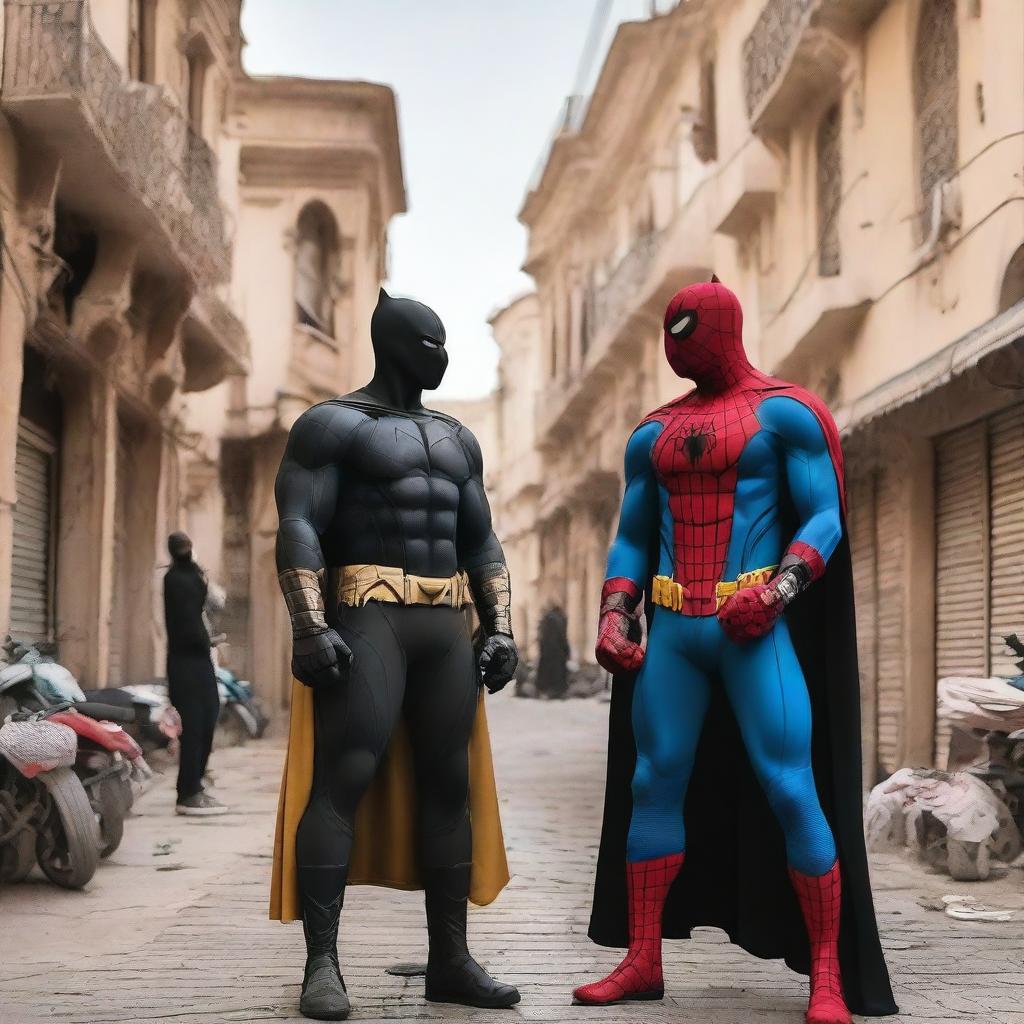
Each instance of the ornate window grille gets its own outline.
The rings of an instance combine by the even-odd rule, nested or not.
[[[914,59],[914,97],[917,128],[920,224],[922,232],[926,231],[931,212],[933,190],[956,174],[958,154],[958,41],[956,0],[924,0],[920,11]]]
[[[820,277],[837,276],[841,270],[841,254],[839,230],[839,211],[841,203],[842,189],[841,106],[837,103],[827,110],[819,123],[816,140],[817,168],[817,214],[819,245],[818,263]]]

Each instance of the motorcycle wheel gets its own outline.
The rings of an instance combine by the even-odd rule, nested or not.
[[[22,881],[28,876],[36,862],[35,849],[35,833],[30,829],[25,828],[11,840],[0,847],[0,884],[14,884]]]
[[[39,865],[48,879],[55,884],[68,889],[81,888],[91,880],[99,863],[101,841],[96,817],[86,792],[78,776],[69,768],[62,767],[38,776],[47,788],[51,805],[36,840],[36,854]]]
[[[214,743],[214,748],[221,749],[231,746],[243,746],[249,738],[249,731],[245,723],[231,704],[223,708],[219,716],[215,732]]]
[[[124,831],[124,818],[127,811],[121,791],[119,779],[108,778],[98,784],[93,808],[99,816],[100,839],[101,845],[100,858],[105,859],[115,852],[122,840]]]

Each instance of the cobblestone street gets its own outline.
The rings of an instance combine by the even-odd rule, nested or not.
[[[84,893],[62,892],[38,877],[0,893],[0,1021],[6,1024],[51,1020],[96,1024],[112,1021],[295,1021],[302,962],[302,929],[269,922],[265,917],[269,856],[282,747],[271,740],[214,754],[219,793],[235,810],[231,816],[199,822],[174,817],[172,780],[166,774],[142,802],[122,845]],[[588,943],[585,927],[601,800],[606,705],[601,700],[551,704],[502,696],[491,701],[491,718],[513,882],[494,906],[470,912],[474,952],[499,976],[520,986],[524,1000],[513,1012],[502,1014],[425,1004],[420,980],[387,975],[387,966],[424,958],[425,935],[419,895],[361,888],[350,892],[343,921],[342,956],[355,1020],[602,1021],[801,1022],[805,982],[778,964],[749,958],[707,931],[695,942],[666,944],[666,1001],[602,1010],[568,1006],[572,983],[613,966],[617,954]],[[920,905],[918,900],[964,890],[961,886],[893,859],[874,866],[881,928],[904,1021],[937,1023],[949,1021],[1024,1022],[1024,907],[1020,874],[974,887],[989,902],[1019,909],[1015,922],[999,924],[958,922]]]

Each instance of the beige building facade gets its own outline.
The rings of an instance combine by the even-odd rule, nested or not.
[[[492,484],[489,491],[496,529],[507,557],[512,585],[512,619],[522,658],[537,660],[537,634],[542,610],[536,599],[542,586],[539,539],[537,528],[538,500],[542,491],[542,459],[536,443],[535,428],[542,385],[539,302],[536,293],[530,292],[514,300],[491,317],[492,334],[500,350],[499,378],[494,400],[496,427],[495,450],[490,456]]]
[[[1024,413],[1019,390],[1024,374],[1024,50],[1024,8],[1011,0],[687,0],[663,15],[620,26],[590,98],[573,98],[520,214],[530,233],[526,269],[536,279],[539,319],[536,344],[543,381],[535,414],[539,488],[534,529],[540,553],[535,602],[565,607],[575,657],[592,660],[598,598],[622,484],[621,458],[627,436],[644,413],[685,390],[662,356],[661,320],[667,300],[681,286],[717,273],[744,302],[747,351],[757,366],[817,391],[828,401],[844,434],[858,604],[867,778],[944,758],[944,737],[935,731],[934,694],[938,676],[1009,672],[1001,637],[1024,623]]]
[[[371,358],[365,330],[384,271],[388,220],[405,205],[395,105],[390,89],[366,83],[250,78],[241,67],[240,0],[9,0],[4,4],[0,106],[0,221],[3,243],[0,294],[0,632],[50,645],[86,686],[114,685],[163,675],[161,582],[167,532],[184,527],[194,536],[199,561],[227,587],[231,664],[279,703],[287,680],[287,641],[272,562],[273,478],[288,428],[303,408],[367,376]]]

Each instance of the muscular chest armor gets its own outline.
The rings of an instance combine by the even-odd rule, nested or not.
[[[458,567],[457,546],[460,488],[473,472],[469,453],[459,435],[459,426],[446,418],[429,414],[404,416],[368,413],[354,430],[342,464],[338,505],[328,540],[334,564],[379,564],[403,568],[406,572],[428,576],[452,576]]]
[[[752,390],[739,389],[723,394],[703,397],[694,392],[679,404],[650,417],[664,425],[651,453],[655,473],[667,496],[675,561],[675,578],[688,589],[688,609],[697,614],[712,614],[715,607],[715,585],[723,576],[732,531],[739,461],[749,441],[761,429],[754,410],[761,397]]]

